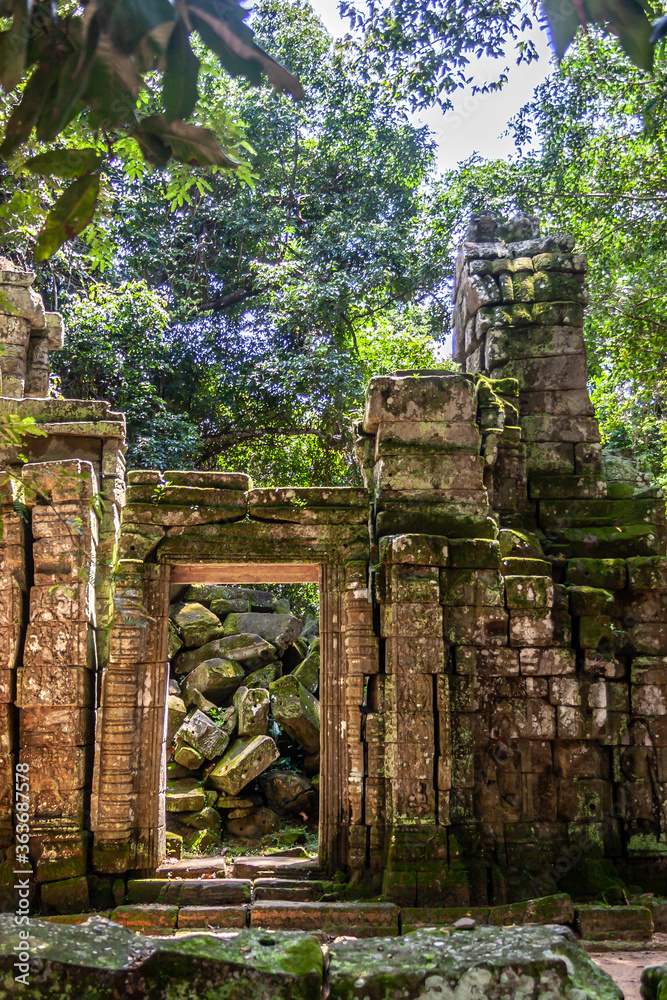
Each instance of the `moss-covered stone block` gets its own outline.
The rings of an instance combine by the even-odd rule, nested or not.
[[[443,536],[413,533],[387,536],[380,539],[379,546],[380,562],[389,564],[398,563],[425,566],[446,566],[448,562],[448,538]]]
[[[626,560],[618,558],[609,559],[585,558],[570,559],[567,565],[565,581],[568,585],[584,586],[611,591],[617,591],[625,588],[627,580]]]
[[[614,940],[635,941],[650,940],[653,933],[653,923],[650,908],[635,906],[593,906],[579,905],[576,909],[576,927],[582,938],[589,941]]]
[[[613,615],[615,608],[614,594],[607,590],[586,586],[571,586],[568,590],[570,609],[571,614],[575,616],[590,616],[601,615],[608,616]]]
[[[158,904],[136,905],[127,904],[116,907],[111,914],[111,921],[131,930],[149,933],[153,935],[170,934],[176,929],[178,907],[174,905]]]
[[[271,683],[269,689],[273,714],[280,726],[310,754],[318,753],[320,742],[320,704],[314,697],[294,675],[287,675]]]
[[[629,586],[635,590],[667,590],[667,556],[651,556],[649,557],[636,557],[627,559]]]
[[[88,881],[84,875],[75,878],[46,883],[42,884],[41,893],[42,910],[48,914],[61,914],[82,913],[90,908],[90,901]]]
[[[532,576],[505,575],[505,582],[506,602],[508,608],[548,608],[552,606],[554,595],[553,583],[551,579],[545,576]]]
[[[502,556],[498,541],[494,538],[470,538],[451,540],[449,547],[449,564],[452,568],[491,569],[500,569]]]
[[[235,796],[280,756],[272,737],[266,736],[257,736],[236,740],[224,756],[208,773],[206,783],[226,795]]]
[[[504,557],[501,563],[501,570],[504,576],[516,576],[547,577],[551,580],[552,572],[551,564],[548,560],[518,556]]]
[[[387,1000],[391,997],[413,1000],[495,997],[575,998],[594,997],[598,1000],[622,1000],[622,993],[607,974],[602,972],[581,948],[569,929],[552,927],[478,927],[471,932],[440,927],[415,931],[398,939],[336,942],[330,946],[330,1000]]]

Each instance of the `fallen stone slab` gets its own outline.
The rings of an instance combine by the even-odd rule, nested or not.
[[[230,814],[227,821],[227,829],[234,836],[247,838],[253,840],[258,840],[269,834],[277,832],[280,828],[280,819],[274,811],[263,806],[247,813],[243,810],[243,815]]]
[[[638,941],[649,940],[654,932],[651,912],[647,907],[631,906],[612,906],[578,905],[576,909],[576,928],[581,937],[587,941],[596,941],[609,940]]]
[[[189,875],[195,877],[205,875],[215,875],[221,878],[226,877],[226,865],[223,857],[201,857],[186,859],[165,859],[156,870],[156,877],[169,876],[185,877]]]
[[[195,778],[185,778],[167,783],[165,798],[167,812],[179,812],[186,811],[199,812],[207,805],[206,796],[200,781]]]
[[[188,706],[194,704],[198,697],[212,700],[216,704],[221,702],[235,691],[243,681],[244,671],[240,664],[233,660],[219,657],[212,657],[201,662],[191,671],[186,676],[182,685],[183,698]]]
[[[319,648],[310,652],[300,664],[294,669],[293,674],[307,690],[314,694],[319,686],[320,670],[320,652]]]
[[[185,604],[177,613],[171,616],[173,621],[180,633],[185,647],[200,647],[224,634],[222,625],[219,618],[208,609],[201,604],[195,602]]]
[[[300,902],[257,901],[251,909],[250,926],[274,929],[288,928],[333,936],[346,935],[360,938],[393,935],[399,935],[399,908],[392,903]]]
[[[330,963],[329,974],[330,1000],[455,1000],[471,1000],[475,997],[497,1000],[622,1000],[623,995],[610,978],[594,964],[567,928],[548,926],[503,928],[479,927],[474,930],[425,929],[397,938],[335,942],[329,946]]]
[[[190,746],[206,759],[212,760],[223,754],[229,742],[229,733],[222,727],[218,725],[200,710],[196,710],[185,721],[176,734],[174,739],[184,742]]]
[[[84,1000],[112,1000],[125,997],[148,998],[156,1000],[321,1000],[324,966],[321,948],[315,937],[298,933],[242,930],[228,937],[216,937],[210,934],[189,935],[178,938],[160,939],[144,936],[114,922],[96,916],[75,927],[34,919],[29,922],[33,961],[28,965],[25,983],[15,981],[15,964],[24,950],[13,913],[0,915],[0,996],[9,1000],[64,1000],[65,996]]]
[[[419,929],[431,927],[450,927],[461,918],[468,917],[472,918],[479,923],[487,923],[490,907],[401,907],[401,933],[406,934]]]
[[[280,651],[284,651],[299,637],[301,630],[301,621],[291,614],[262,613],[250,612],[239,614],[229,614],[226,618],[223,625],[223,635],[228,636],[244,633],[256,634],[272,644]]]
[[[224,756],[207,775],[207,783],[217,790],[227,795],[235,796],[280,756],[273,739],[267,735],[236,740]]]
[[[574,907],[570,896],[564,892],[522,902],[493,907],[489,910],[489,925],[505,925],[554,924],[571,925],[574,921]]]
[[[177,677],[188,674],[204,661],[217,658],[230,660],[244,664],[246,670],[256,670],[277,659],[276,648],[257,635],[246,634],[230,636],[212,641],[198,648],[179,653],[172,662]]]
[[[259,780],[260,788],[268,805],[280,812],[295,815],[301,812],[311,814],[317,807],[317,793],[309,780],[292,771],[280,770],[270,770],[261,776]]]
[[[235,692],[233,702],[238,718],[238,733],[240,737],[266,735],[268,731],[270,700],[268,691],[261,687],[250,689],[244,685]]]
[[[224,879],[159,879],[130,879],[127,884],[127,903],[168,903],[183,906],[218,906],[250,904],[252,884],[250,880]]]
[[[319,702],[297,679],[294,675],[287,675],[271,683],[269,689],[273,714],[278,724],[310,754],[318,753],[320,745],[320,709]]]

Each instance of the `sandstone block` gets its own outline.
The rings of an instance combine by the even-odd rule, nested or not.
[[[515,647],[532,647],[560,645],[569,645],[571,641],[571,630],[569,625],[561,623],[554,613],[550,613],[546,610],[517,610],[511,611],[509,623],[509,645]]]
[[[196,770],[203,765],[205,759],[203,755],[192,747],[185,743],[177,743],[174,752],[174,758],[176,762],[188,770]]]
[[[206,800],[204,790],[200,782],[194,778],[184,778],[167,784],[165,800],[167,812],[200,812],[206,805]]]
[[[233,701],[238,717],[238,737],[252,737],[267,734],[269,718],[270,699],[268,691],[260,687],[252,689],[242,686],[235,692]]]
[[[490,647],[507,645],[508,616],[504,608],[475,606],[462,606],[445,608],[445,635],[452,643],[464,645]]]
[[[280,819],[274,811],[265,807],[261,807],[246,815],[233,818],[229,817],[227,823],[227,828],[232,835],[252,839],[259,839],[269,834],[277,832],[280,827]]]
[[[291,674],[271,683],[269,689],[273,714],[277,722],[310,754],[318,752],[320,743],[320,710],[319,703],[307,689]]]
[[[246,669],[254,670],[276,660],[277,656],[275,647],[257,635],[244,634],[230,636],[213,641],[201,647],[178,654],[174,662],[176,675],[180,676],[191,671],[200,663],[208,659],[215,658],[231,660],[245,665]]]
[[[449,553],[448,546],[448,539],[443,536],[423,534],[401,534],[386,536],[380,539],[379,546],[380,561],[383,563],[433,567],[447,565]]]
[[[576,911],[576,922],[578,931],[584,939],[589,941],[612,940],[641,941],[650,939],[653,933],[653,927],[650,909],[645,907],[625,906],[600,906],[578,905]]]
[[[522,439],[528,441],[566,441],[574,443],[584,442],[599,443],[600,439],[599,427],[597,419],[591,416],[581,415],[561,414],[555,416],[544,413],[523,416],[521,420]]]
[[[547,577],[513,576],[509,575],[505,577],[506,599],[507,607],[512,609],[533,608],[548,608],[552,606],[554,593],[552,580]]]
[[[629,641],[637,653],[658,656],[667,655],[667,623],[663,622],[656,623],[641,623],[627,629],[627,633]]]
[[[401,673],[407,670],[429,674],[441,674],[445,668],[445,652],[442,637],[393,637],[386,640],[385,649],[385,665],[387,674]]]
[[[188,704],[192,703],[195,691],[217,704],[221,702],[235,691],[244,679],[244,671],[241,665],[235,661],[216,657],[202,661],[186,675],[182,683],[182,690],[184,699]]]
[[[176,734],[175,738],[190,745],[207,759],[211,760],[222,755],[229,743],[229,734],[222,727],[217,725],[200,710],[196,710],[186,719]]]
[[[185,703],[181,697],[176,695],[169,695],[167,708],[168,712],[167,737],[169,743],[171,741],[182,724],[187,713],[187,709]]]
[[[189,603],[171,617],[179,631],[186,647],[200,647],[223,635],[223,629],[219,618],[201,604],[195,603]]]
[[[438,455],[427,454],[423,456],[408,455],[400,456],[382,456],[374,465],[374,480],[377,487],[386,490],[396,491],[415,490],[482,490],[483,460],[479,455],[458,452],[456,453],[442,453]]]
[[[451,540],[449,546],[449,565],[454,568],[478,568],[499,569],[501,562],[501,554],[499,545],[497,541],[478,538],[462,539]]]
[[[622,559],[594,559],[578,558],[569,560],[567,566],[565,583],[571,585],[584,586],[612,591],[625,589],[627,578],[626,561]]]
[[[488,606],[503,605],[503,578],[498,570],[484,569],[460,569],[450,568],[440,570],[440,600],[442,604],[456,606],[473,605]]]
[[[380,610],[381,618],[381,634],[386,637],[402,636],[413,637],[442,637],[442,607],[438,604],[429,604],[402,602],[382,605]]]
[[[604,479],[594,475],[545,475],[541,474],[532,476],[530,480],[530,497],[537,500],[550,499],[588,499],[605,498],[607,494],[607,485]]]
[[[242,614],[229,614],[224,621],[223,630],[225,636],[234,636],[238,634],[249,634],[258,635],[263,639],[269,642],[280,651],[284,650],[299,637],[301,630],[301,624],[298,618],[289,614],[257,613],[249,612]]]
[[[627,560],[629,586],[634,590],[667,590],[667,557],[663,556],[632,557]]]
[[[282,674],[282,665],[279,660],[275,662],[252,672],[246,675],[243,684],[250,689],[261,688],[268,689],[271,682],[279,678]]]
[[[320,681],[320,653],[319,648],[310,652],[306,657],[296,668],[293,672],[293,674],[305,688],[313,694],[317,691]]]
[[[207,783],[217,790],[227,795],[235,796],[280,756],[274,741],[269,736],[255,736],[235,741],[224,756],[208,774]]]
[[[271,770],[260,777],[259,781],[260,787],[268,805],[279,813],[297,815],[301,812],[305,812],[310,815],[317,809],[317,793],[310,781],[300,775],[290,771]]]
[[[416,380],[413,376],[378,376],[371,379],[367,392],[363,429],[370,434],[377,432],[381,422],[392,422],[396,420],[433,420],[460,423],[473,423],[475,416],[476,390],[474,385],[463,377],[446,374],[423,377]]]
[[[603,589],[585,586],[571,586],[568,590],[571,614],[577,616],[614,615],[615,601],[612,593]]]

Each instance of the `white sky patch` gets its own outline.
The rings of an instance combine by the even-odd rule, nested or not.
[[[512,137],[501,137],[509,121],[531,97],[535,87],[544,80],[551,68],[551,55],[545,33],[536,28],[532,32],[540,57],[538,61],[527,65],[516,66],[509,60],[510,69],[508,82],[501,92],[490,94],[473,94],[471,90],[462,90],[453,95],[454,110],[444,113],[436,107],[412,116],[415,123],[429,125],[438,145],[438,166],[440,170],[450,169],[477,151],[485,158],[508,159],[515,153]],[[339,37],[349,31],[349,22],[340,18],[338,11],[338,0],[309,0],[332,35]],[[487,73],[489,79],[495,79],[505,64],[501,60],[483,59],[474,67],[475,80],[482,83]]]

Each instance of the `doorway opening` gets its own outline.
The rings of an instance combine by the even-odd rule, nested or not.
[[[319,851],[320,715],[320,594],[318,565],[172,567],[168,635],[169,685],[165,777],[167,863],[201,867],[222,865],[232,872],[237,859],[290,857],[317,866]]]

